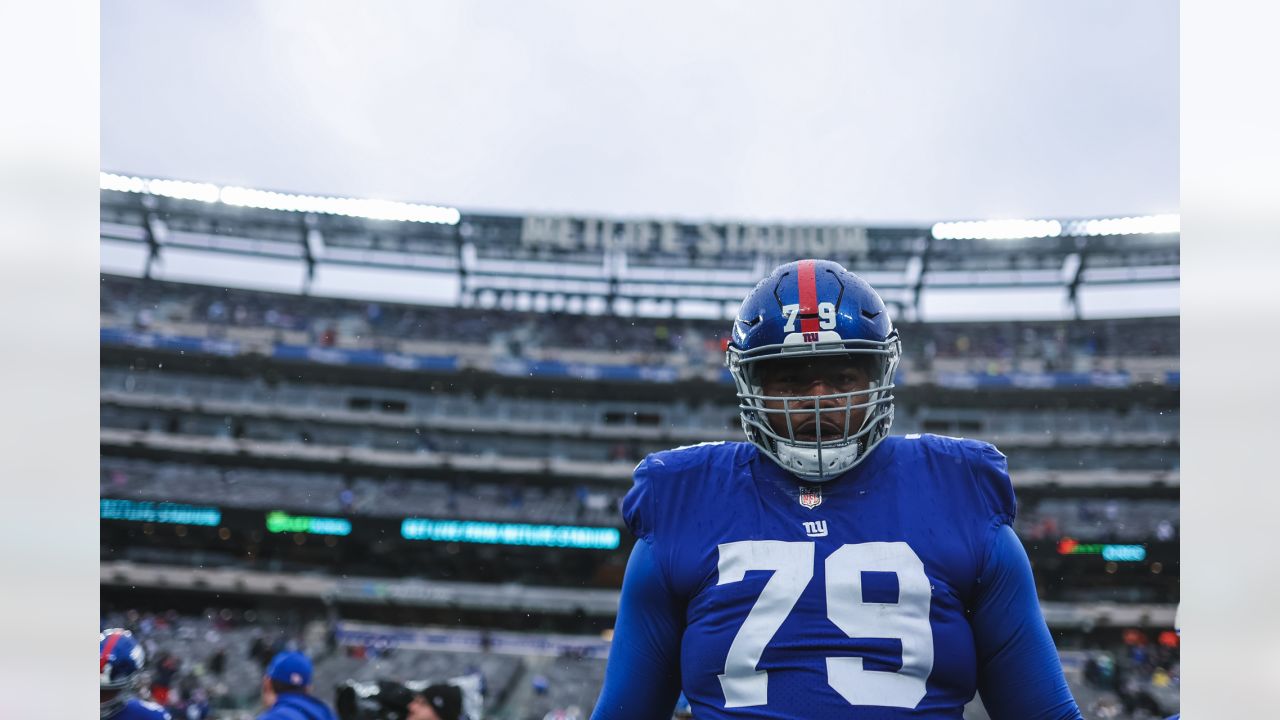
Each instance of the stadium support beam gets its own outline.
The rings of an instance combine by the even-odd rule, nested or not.
[[[163,222],[155,212],[156,202],[152,196],[143,196],[142,204],[145,209],[145,221],[143,225],[145,240],[148,250],[147,256],[144,267],[143,277],[149,281],[152,277],[153,264],[160,260],[161,245],[167,229]]]
[[[1083,316],[1079,295],[1079,290],[1083,280],[1087,256],[1083,249],[1079,252],[1070,254],[1064,259],[1063,270],[1063,278],[1067,294],[1067,299],[1071,306],[1074,320],[1081,320]]]

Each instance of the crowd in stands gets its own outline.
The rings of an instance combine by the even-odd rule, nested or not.
[[[180,615],[176,612],[108,612],[100,618],[100,628],[119,627],[130,631],[145,649],[147,669],[143,691],[150,700],[164,706],[176,720],[248,720],[261,711],[258,688],[272,658],[282,651],[304,652],[314,663],[311,693],[333,707],[338,687],[350,681],[445,682],[459,678],[475,679],[485,717],[531,720],[581,718],[589,714],[603,680],[604,660],[569,651],[556,656],[511,654],[487,649],[484,643],[474,651],[402,646],[385,640],[339,641],[333,622],[314,618],[281,625],[279,616],[267,617],[256,610],[208,609],[203,616]]]
[[[202,616],[181,615],[174,611],[158,613],[131,610],[103,614],[100,628],[125,628],[140,641],[146,654],[147,672],[144,690],[151,700],[167,708],[175,720],[242,719],[255,718],[260,710],[259,686],[271,660],[281,651],[301,651],[314,662],[311,693],[332,707],[338,686],[350,680],[436,681],[466,675],[476,675],[485,708],[491,711],[506,695],[523,667],[520,657],[491,653],[399,648],[383,643],[338,643],[332,622],[317,618],[281,623],[282,618],[252,610],[210,609]]]
[[[270,660],[281,650],[305,652],[315,664],[310,692],[332,706],[338,686],[348,681],[441,681],[462,676],[477,677],[484,717],[506,720],[578,720],[589,716],[603,680],[605,660],[563,650],[558,655],[520,654],[490,650],[484,642],[474,651],[403,646],[383,641],[340,639],[333,620],[301,618],[284,619],[255,611],[210,608],[201,616],[136,611],[106,612],[100,619],[100,627],[122,627],[131,631],[147,652],[148,680],[144,690],[153,701],[166,706],[176,720],[248,720],[260,711],[259,685]],[[1154,631],[1126,629],[1120,640],[1095,641],[1088,650],[1064,653],[1085,659],[1082,667],[1066,673],[1073,692],[1088,720],[1154,720],[1178,711],[1180,677],[1178,638],[1172,630]]]
[[[1179,704],[1180,679],[1179,638],[1172,630],[1151,633],[1136,629],[1127,629],[1123,635],[1123,644],[1092,653],[1084,668],[1083,679],[1076,693],[1078,701],[1082,695],[1090,699],[1081,706],[1087,717],[1102,720],[1160,720],[1177,711]]]
[[[1178,502],[1173,499],[1093,498],[1043,497],[1022,500],[1019,505],[1015,528],[1023,539],[1029,541],[1046,540],[1056,542],[1059,538],[1070,537],[1085,542],[1119,543],[1170,542],[1177,539],[1180,525]]]
[[[655,364],[720,362],[731,329],[727,320],[700,320],[614,316],[586,316],[563,313],[395,304],[303,296],[102,276],[101,313],[141,331],[169,323],[201,323],[214,336],[231,327],[262,328],[321,347],[354,346],[395,350],[404,339],[490,346],[509,356],[524,357],[539,349],[564,349],[633,354],[632,362]],[[1013,371],[1028,363],[1047,371],[1091,369],[1091,363],[1100,358],[1174,357],[1178,354],[1178,318],[1072,321],[1029,321],[989,323],[898,323],[907,358],[927,369],[935,360],[981,358]]]
[[[275,653],[285,649],[300,649],[306,646],[303,632],[290,632],[271,622],[261,622],[254,610],[241,612],[222,609],[209,611],[202,617],[183,616],[173,611],[158,613],[129,611],[104,615],[99,626],[103,628],[119,627],[131,631],[144,647],[148,671],[146,689],[153,701],[166,707],[176,720],[201,720],[228,711],[254,707],[264,670]]]

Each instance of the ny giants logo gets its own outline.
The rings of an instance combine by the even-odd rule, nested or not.
[[[804,332],[803,335],[803,341],[807,343],[814,343],[818,342],[819,338],[819,333],[815,332]]]
[[[826,537],[828,534],[827,522],[824,520],[819,520],[815,521],[804,521],[803,524],[807,536],[816,538],[821,537]]]

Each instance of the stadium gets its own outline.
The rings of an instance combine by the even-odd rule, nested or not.
[[[467,688],[467,716],[518,720],[587,717],[600,690],[631,536],[618,509],[637,462],[663,448],[744,438],[724,351],[739,301],[772,267],[807,256],[830,258],[862,276],[881,292],[903,340],[893,434],[929,433],[985,439],[1006,453],[1019,504],[1015,529],[1032,562],[1042,606],[1071,688],[1086,718],[1154,718],[1178,711],[1179,491],[1179,330],[1176,304],[1136,311],[1125,299],[1179,283],[1177,216],[937,223],[931,226],[819,226],[469,213],[452,208],[315,196],[105,173],[101,175],[101,627],[129,627],[147,648],[150,694],[179,717],[253,718],[265,662],[280,648],[303,649],[314,658],[316,694],[331,704],[344,683],[457,681]],[[1008,297],[1050,309],[1021,319]],[[965,717],[987,717],[977,702]]]

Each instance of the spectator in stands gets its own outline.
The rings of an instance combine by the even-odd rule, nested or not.
[[[209,671],[216,677],[221,678],[226,669],[226,649],[220,646],[210,658],[209,663]]]
[[[262,685],[262,701],[268,710],[259,716],[257,720],[336,720],[332,710],[323,702],[310,694],[310,687],[312,676],[312,663],[303,653],[286,651],[275,655],[268,667]]]
[[[155,702],[161,705],[167,705],[169,701],[169,695],[180,666],[180,661],[171,654],[165,653],[158,660],[151,687],[151,695]]]

